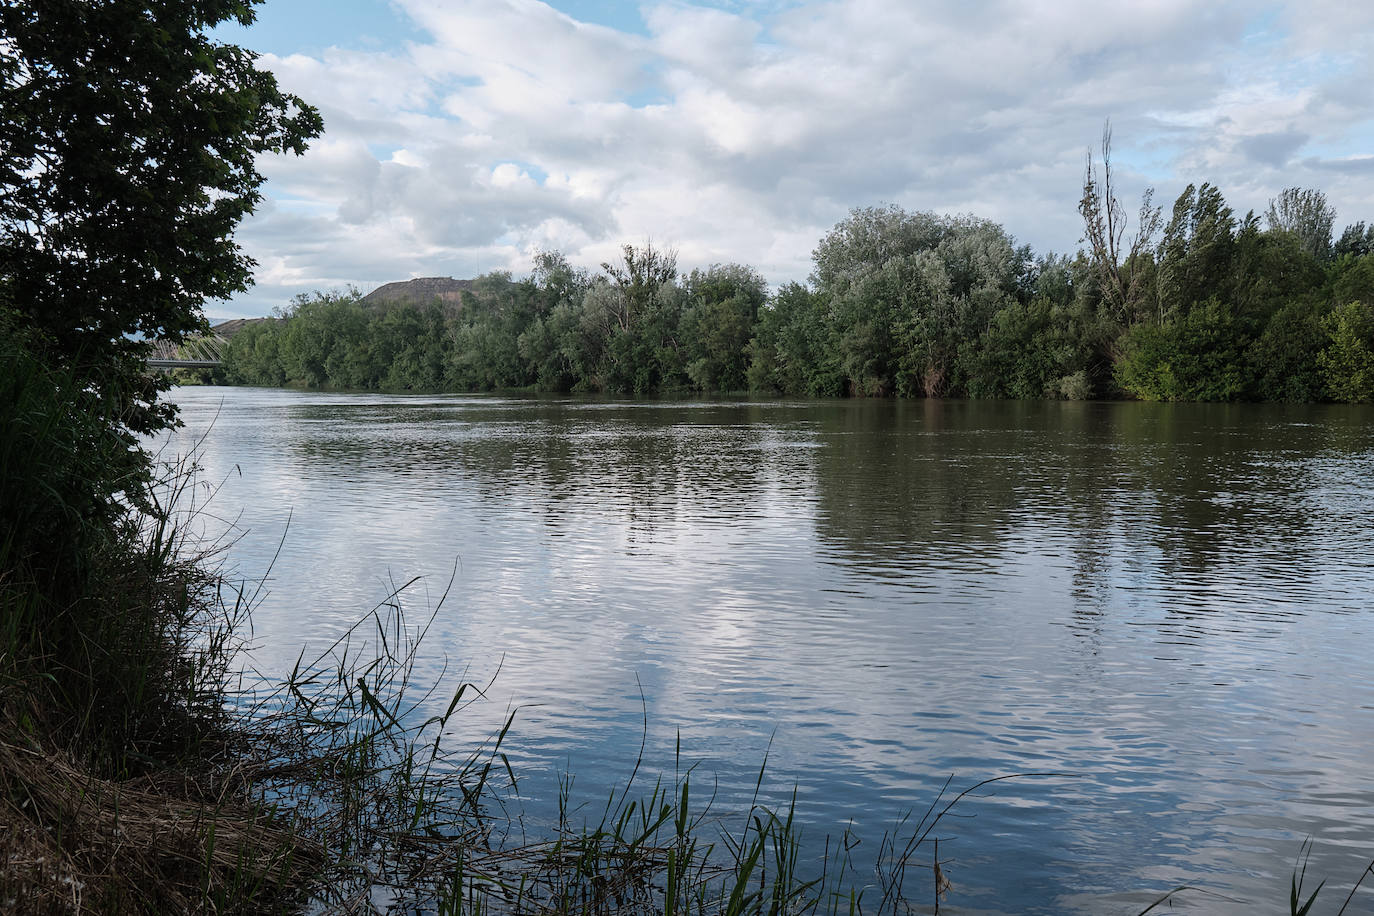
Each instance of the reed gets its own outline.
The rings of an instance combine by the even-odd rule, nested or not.
[[[218,566],[222,545],[204,546],[187,539],[179,521],[195,511],[196,489],[186,464],[158,470],[109,411],[121,398],[95,395],[88,384],[43,362],[18,331],[0,325],[0,492],[0,862],[0,910],[27,913],[234,911],[291,909],[316,855],[297,840],[289,821],[254,803],[241,764],[242,736],[223,702],[248,604],[228,588]]]
[[[622,786],[591,807],[575,802],[571,775],[560,780],[556,823],[534,841],[515,825],[524,821],[509,794],[519,783],[504,750],[515,715],[478,748],[452,748],[443,736],[452,718],[486,695],[487,687],[465,680],[443,701],[413,678],[422,643],[447,594],[423,619],[411,624],[403,601],[414,580],[394,589],[387,599],[317,655],[299,657],[281,689],[240,698],[239,709],[257,742],[247,755],[249,776],[262,804],[290,812],[295,832],[325,854],[310,888],[310,909],[325,912],[389,912],[565,914],[686,914],[900,913],[928,900],[937,912],[950,886],[938,856],[939,829],[959,801],[1006,779],[1054,774],[1018,774],[988,779],[953,794],[948,780],[921,816],[902,818],[878,843],[877,863],[861,869],[850,854],[860,839],[851,832],[807,844],[797,817],[795,792],[781,808],[762,803],[769,763],[762,760],[749,804],[726,811],[713,790],[702,793],[697,768],[684,765],[679,741],[671,772],[645,778],[644,740]]]

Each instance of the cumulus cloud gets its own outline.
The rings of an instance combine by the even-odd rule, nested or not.
[[[622,242],[645,240],[676,246],[685,267],[735,260],[755,265],[773,282],[806,278],[814,244],[853,207],[893,202],[908,208],[972,213],[999,221],[1038,250],[1073,251],[1080,235],[1075,208],[1086,154],[1109,116],[1115,127],[1117,171],[1128,196],[1153,184],[1166,204],[1187,183],[1213,182],[1239,212],[1261,208],[1285,186],[1320,187],[1347,220],[1374,218],[1374,103],[1366,89],[1374,72],[1366,44],[1374,12],[1332,8],[1326,16],[1295,4],[1266,7],[1209,0],[1150,0],[1114,5],[1091,0],[941,0],[917,5],[861,0],[786,3],[649,3],[632,31],[583,22],[540,0],[396,0],[425,40],[378,51],[342,50],[262,58],[286,87],[322,108],[327,132],[302,160],[263,159],[271,203],[245,225],[239,239],[260,262],[258,289],[234,303],[240,313],[261,313],[301,290],[355,283],[365,288],[407,276],[527,270],[534,251],[554,246],[589,268],[614,254]]]

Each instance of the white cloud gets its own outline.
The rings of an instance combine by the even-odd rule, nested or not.
[[[652,4],[642,9],[642,34],[583,23],[538,0],[399,0],[429,40],[376,52],[330,50],[319,56],[264,57],[286,87],[321,107],[328,131],[302,160],[263,160],[276,203],[247,222],[239,239],[260,262],[259,289],[235,303],[239,311],[260,313],[302,289],[355,282],[365,287],[407,276],[525,270],[538,247],[561,247],[574,262],[593,267],[627,240],[676,244],[684,267],[734,260],[755,265],[775,282],[806,277],[813,246],[851,207],[885,203],[992,217],[1039,250],[1072,250],[1080,233],[1074,208],[1086,153],[1107,117],[1114,119],[1118,170],[1129,195],[1153,182],[1165,204],[1188,182],[1217,184],[1239,214],[1292,185],[1323,187],[1344,220],[1374,219],[1374,101],[1366,90],[1374,71],[1367,43],[1374,12],[1282,6],[1167,0],[1112,5],[1086,0],[889,3],[878,0],[836,0],[783,6],[733,4],[730,12],[682,2]]]

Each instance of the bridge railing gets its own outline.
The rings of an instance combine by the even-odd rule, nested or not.
[[[150,368],[159,369],[186,368],[216,368],[222,364],[226,339],[217,335],[207,335],[189,338],[180,344],[167,341],[157,341],[147,363]]]

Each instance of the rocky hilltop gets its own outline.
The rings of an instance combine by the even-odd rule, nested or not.
[[[383,306],[399,303],[418,305],[427,305],[437,300],[447,306],[455,308],[461,307],[463,292],[472,290],[473,284],[472,280],[458,280],[447,277],[430,277],[388,283],[374,290],[363,298],[361,302],[376,306]]]

